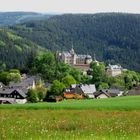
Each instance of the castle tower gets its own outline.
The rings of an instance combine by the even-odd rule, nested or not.
[[[85,58],[85,64],[90,64],[92,62],[92,58],[89,54],[88,56],[88,52]]]
[[[76,54],[74,50],[73,44],[72,43],[72,47],[70,51],[72,64],[73,65],[77,64],[76,63]]]

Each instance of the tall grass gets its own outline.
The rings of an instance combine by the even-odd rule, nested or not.
[[[122,97],[106,99],[90,100],[66,100],[61,102],[55,103],[42,103],[19,105],[0,105],[0,140],[139,140],[140,138],[140,96],[134,97]]]
[[[0,140],[140,140],[140,112],[138,111],[130,111],[132,112],[124,111],[104,111],[82,110],[24,110],[6,109],[4,110],[0,110]]]

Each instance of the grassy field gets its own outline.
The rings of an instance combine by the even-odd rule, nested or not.
[[[55,103],[40,103],[36,104],[14,105],[0,105],[0,140],[140,140],[140,97],[120,97],[118,98],[109,99],[89,100],[71,100]]]
[[[59,109],[79,110],[90,110],[88,109],[95,110],[119,110],[125,111],[136,110],[140,110],[140,96],[126,96],[124,97],[120,97],[104,99],[98,99],[92,100],[94,99],[86,100],[65,100],[61,102],[53,103],[46,103],[48,102],[40,103],[34,103],[19,105],[20,104],[10,105],[0,105],[0,109],[52,109],[50,110],[54,109],[58,110]]]

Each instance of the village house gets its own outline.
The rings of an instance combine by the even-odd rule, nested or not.
[[[82,91],[77,89],[78,88],[68,88],[64,90],[63,97],[66,99],[83,99],[84,97],[84,95]]]
[[[94,98],[97,99],[108,98],[112,97],[107,93],[102,91],[98,91],[94,93]]]
[[[4,89],[0,89],[0,102],[1,104],[5,103],[14,104],[14,103],[23,104],[27,102],[26,98],[26,94],[22,91],[18,89],[6,89],[2,88]]]
[[[64,94],[64,98],[68,99],[72,99],[76,98],[81,99],[86,97],[90,98],[94,98],[94,92],[96,92],[96,88],[94,84],[89,84],[91,85],[85,84],[74,84],[72,85],[71,86],[71,87],[67,89],[65,89]]]
[[[27,93],[29,89],[35,89],[35,81],[40,79],[40,77],[34,76],[27,76],[25,73],[22,77],[22,80],[17,82],[11,81],[8,86],[4,86],[1,82],[0,85],[0,101],[1,105],[2,103],[6,104],[7,102],[7,104],[16,103],[23,104],[27,102],[26,95],[27,97]]]
[[[104,89],[99,91],[98,91],[94,93],[94,97],[97,99],[104,98],[109,98],[113,97],[122,96],[124,92],[118,89]]]
[[[136,87],[134,88],[136,89],[133,89],[129,91],[128,91],[127,95],[130,96],[136,96],[140,95],[140,86]]]

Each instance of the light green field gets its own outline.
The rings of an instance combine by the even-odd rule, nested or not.
[[[71,100],[55,103],[39,103],[35,104],[15,105],[0,105],[0,140],[139,140],[140,138],[140,96],[136,97],[122,97],[110,99],[88,100]]]
[[[61,102],[53,103],[49,103],[45,102],[41,103],[34,103],[19,105],[20,104],[10,105],[0,105],[0,109],[52,109],[61,109],[84,110],[90,110],[88,109],[95,110],[115,110],[120,111],[140,110],[140,96],[126,96],[124,97],[120,97],[104,99],[100,99],[78,100],[65,100]]]

